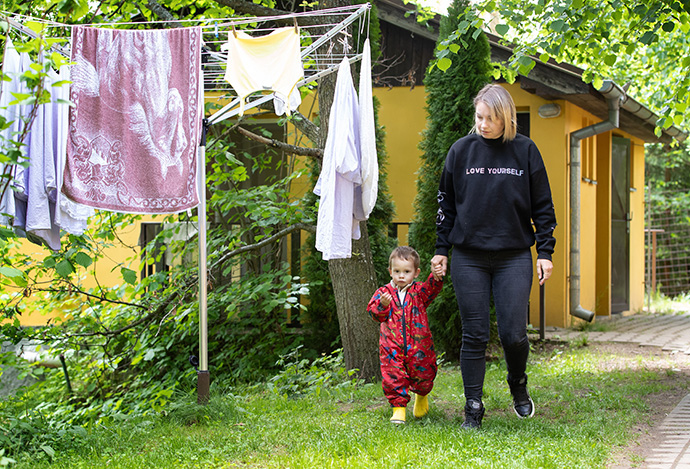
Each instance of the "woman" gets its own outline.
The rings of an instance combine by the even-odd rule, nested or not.
[[[493,292],[499,335],[504,351],[508,373],[507,379],[513,399],[514,410],[521,419],[534,416],[534,405],[527,390],[526,366],[529,348],[526,326],[527,312],[533,272],[530,247],[536,243],[537,256],[536,271],[541,285],[549,278],[553,267],[551,259],[555,244],[553,233],[556,223],[550,188],[543,160],[535,144],[528,138],[517,133],[515,105],[509,93],[500,85],[486,85],[475,98],[475,124],[470,134],[455,142],[448,153],[439,186],[436,253],[431,263],[445,275],[448,265],[449,249],[453,248],[450,272],[462,320],[461,368],[466,399],[464,428],[480,428],[484,412],[482,401],[485,372],[485,352],[489,340],[490,298]]]

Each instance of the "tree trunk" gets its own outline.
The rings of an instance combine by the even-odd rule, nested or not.
[[[367,304],[377,287],[373,261],[366,224],[360,222],[361,238],[353,241],[352,257],[348,259],[329,260],[329,271],[333,288],[345,362],[347,369],[359,369],[359,377],[369,380],[381,378],[378,354],[379,325],[372,320],[366,311]],[[319,148],[325,148],[330,111],[333,101],[337,73],[333,73],[320,80],[318,90],[320,126],[320,136]],[[323,9],[352,4],[348,1],[340,0],[325,0],[322,4]],[[335,48],[342,47],[337,42]],[[327,48],[328,44],[321,47]]]

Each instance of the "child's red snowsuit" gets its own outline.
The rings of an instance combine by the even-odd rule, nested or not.
[[[426,308],[441,290],[443,282],[435,280],[430,274],[426,282],[413,282],[407,289],[403,305],[401,306],[397,288],[390,283],[378,289],[368,304],[367,310],[375,321],[381,322],[380,335],[380,363],[382,374],[383,390],[392,407],[405,407],[410,399],[409,390],[423,396],[427,394],[433,389],[433,382],[437,372],[436,357],[431,333],[426,312]],[[386,291],[394,298],[388,306],[383,306],[380,301],[381,295]]]

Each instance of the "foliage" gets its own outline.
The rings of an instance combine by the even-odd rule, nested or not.
[[[652,189],[652,194],[659,193],[674,193],[678,196],[682,196],[687,189],[690,188],[690,154],[687,143],[683,143],[674,148],[670,149],[663,145],[659,144],[648,144],[645,148],[645,156],[646,172],[645,179]]]
[[[93,414],[82,414],[83,420],[100,419],[98,407],[116,403],[122,412],[147,413],[165,404],[170,393],[191,379],[193,371],[188,362],[190,355],[196,355],[198,344],[198,324],[194,267],[184,263],[172,265],[169,271],[158,272],[130,285],[84,290],[78,277],[89,273],[76,263],[61,276],[58,265],[65,261],[70,262],[74,243],[51,255],[42,264],[24,274],[29,287],[20,291],[7,290],[6,316],[13,318],[25,308],[51,311],[59,301],[64,318],[42,329],[23,329],[7,324],[3,328],[3,336],[16,342],[22,339],[37,340],[51,344],[55,354],[64,353],[75,373],[73,379],[81,404],[94,402]],[[308,293],[308,286],[291,276],[285,263],[262,262],[260,270],[212,286],[208,300],[208,336],[214,374],[241,380],[254,379],[264,370],[271,370],[277,355],[299,343],[299,337],[286,330],[286,310],[299,308],[299,297]],[[244,229],[237,228],[236,239],[226,245],[236,245],[242,237],[251,236],[252,242],[263,235],[251,235],[251,229],[283,210],[290,213],[291,206],[281,208],[282,202],[268,203],[278,191],[276,185],[251,188],[252,195],[263,200],[263,217],[257,217]],[[82,239],[95,250],[81,254],[96,262],[102,256],[119,218],[124,223],[131,223],[131,216],[101,213],[106,219]],[[195,243],[172,239],[173,228],[163,229],[147,249],[150,256],[141,261],[142,267],[163,255],[152,248],[158,242],[177,259],[190,258],[189,252],[195,252]],[[241,256],[218,264],[217,271],[227,274],[244,262]],[[220,204],[241,205],[232,200],[232,191],[226,191],[209,205],[215,208]],[[16,265],[29,264],[29,257],[16,252],[7,256]],[[53,271],[56,279],[46,287],[42,285],[40,277]],[[216,263],[226,251],[218,247],[209,258],[210,263]],[[211,230],[209,246],[224,245],[217,240],[222,236]],[[245,202],[245,191],[239,191],[235,196]],[[80,302],[76,293],[89,296]],[[277,185],[284,187],[286,181],[277,181]],[[124,298],[142,298],[128,302]],[[38,295],[43,290],[51,295]],[[47,261],[55,266],[47,269]]]
[[[657,123],[657,134],[672,125],[688,128],[686,113],[690,100],[690,50],[688,39],[690,20],[688,4],[679,0],[632,1],[612,0],[602,2],[594,0],[560,0],[525,3],[518,0],[483,0],[461,12],[457,30],[439,48],[437,65],[442,68],[446,65],[443,54],[453,49],[451,45],[467,33],[476,38],[482,28],[488,28],[513,47],[512,56],[504,66],[495,65],[495,78],[502,76],[512,83],[517,73],[527,75],[537,60],[544,62],[551,60],[570,63],[584,68],[583,80],[599,88],[604,78],[613,78],[622,83],[631,83],[630,94],[642,97],[650,108],[661,115]]]
[[[301,345],[285,355],[281,355],[276,364],[281,371],[268,381],[268,388],[279,395],[288,398],[295,398],[308,395],[320,395],[323,389],[331,387],[339,389],[346,387],[355,388],[359,385],[363,384],[363,380],[356,378],[357,370],[346,370],[341,349],[337,349],[329,355],[324,355],[311,361],[309,359],[300,357]]]
[[[423,276],[428,275],[428,265],[435,252],[437,201],[438,186],[448,150],[457,139],[469,133],[474,121],[473,99],[481,88],[488,82],[490,67],[489,61],[490,51],[486,36],[480,35],[474,40],[469,34],[462,38],[469,47],[447,57],[452,62],[445,72],[436,67],[430,67],[424,81],[427,98],[428,123],[421,140],[422,163],[417,182],[417,193],[414,204],[415,214],[410,230],[410,244],[418,250],[422,259],[422,265],[426,271]],[[437,348],[450,352],[460,349],[461,325],[454,291],[448,275],[442,292],[428,309]],[[439,36],[439,45],[458,26],[453,18],[466,7],[466,2],[458,0],[451,5],[447,18],[442,20]]]
[[[684,315],[686,314],[690,307],[690,291],[674,297],[669,297],[665,295],[657,290],[658,291],[652,293],[650,304],[650,312],[659,314]]]
[[[8,229],[2,229],[0,242],[2,315],[9,321],[2,324],[3,341],[39,343],[51,348],[50,354],[66,356],[74,390],[69,396],[59,376],[36,383],[31,407],[41,414],[15,424],[40,436],[44,428],[36,425],[46,413],[62,425],[84,425],[107,422],[122,415],[144,415],[162,410],[176,390],[189,385],[195,376],[189,357],[197,354],[199,325],[197,312],[196,219],[185,214],[152,218],[161,225],[158,235],[146,246],[131,245],[119,237],[143,218],[138,215],[98,212],[85,235],[65,238],[62,250],[36,255]],[[220,223],[209,230],[208,241],[213,277],[208,299],[208,333],[213,375],[239,381],[257,378],[272,368],[278,355],[300,343],[300,337],[286,330],[286,311],[300,309],[299,298],[308,293],[308,286],[290,275],[287,264],[276,256],[275,243],[259,255],[252,252],[233,254],[233,249],[259,242],[290,223],[311,222],[288,197],[290,183],[301,174],[296,172],[266,180],[265,184],[241,188],[248,176],[275,164],[275,154],[254,155],[247,164],[234,154],[232,143],[220,143],[207,151],[212,165],[208,179],[213,194],[207,205]],[[20,328],[19,317],[29,309],[34,313],[61,314],[47,328]],[[110,262],[122,278],[118,285],[106,285],[97,277],[95,266]],[[108,259],[109,248],[123,248],[131,254],[118,259]],[[234,274],[250,264],[252,268],[239,277]],[[44,369],[33,367],[32,372],[37,375]],[[140,278],[138,272],[150,272]]]

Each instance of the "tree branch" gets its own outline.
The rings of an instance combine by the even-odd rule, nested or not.
[[[317,232],[315,226],[301,223],[297,223],[297,224],[291,225],[271,236],[257,243],[250,245],[246,245],[229,252],[225,254],[215,262],[211,267],[212,269],[234,256],[248,251],[262,248],[272,243],[294,231],[303,230],[313,233]]]
[[[176,19],[173,14],[169,12],[166,8],[161,5],[155,0],[147,0],[147,7],[159,18],[164,21],[168,21],[170,23],[165,23],[165,28],[176,28],[181,26],[181,24],[175,22]]]
[[[198,279],[195,277],[189,277],[181,288],[174,291],[151,312],[145,316],[116,330],[105,329],[105,331],[97,331],[85,333],[68,334],[66,337],[70,338],[75,337],[96,337],[94,336],[111,337],[116,336],[126,331],[134,328],[142,324],[149,322],[166,313],[168,307],[178,296],[187,291],[197,283]],[[140,307],[139,305],[131,305],[133,306]]]
[[[155,309],[145,316],[116,330],[108,330],[83,333],[69,334],[65,337],[72,338],[82,337],[81,338],[98,336],[107,337],[112,337],[134,328],[142,324],[148,323],[163,315],[167,312],[169,306],[179,297],[183,295],[198,283],[198,276],[190,276],[183,283],[181,287],[170,293],[167,298],[161,301]],[[252,250],[260,249],[293,232],[299,230],[304,230],[314,233],[317,227],[307,224],[299,223],[290,226],[278,232],[272,236],[252,245],[246,245],[227,253],[215,262],[211,267],[212,269],[234,256]],[[146,307],[141,305],[115,300],[111,300],[79,290],[77,292],[86,296],[105,301],[135,307],[141,309],[146,309]]]
[[[319,141],[319,134],[320,130],[318,126],[298,111],[293,111],[292,113],[293,117],[292,122],[301,132],[305,134],[310,141],[315,143]]]
[[[298,111],[292,111],[292,124],[296,127],[303,133],[304,133],[309,140],[315,143],[319,141],[319,127],[316,125],[308,118]],[[258,109],[274,112],[274,107],[273,102],[269,101],[259,105]]]
[[[248,16],[278,16],[289,15],[294,12],[287,11],[271,8],[245,0],[215,0],[218,4],[229,7],[242,14]],[[323,21],[323,17],[319,16],[303,16],[297,18],[298,24],[307,25],[318,25]],[[273,21],[277,24],[290,25],[294,24],[292,18],[280,18]]]
[[[146,306],[140,304],[127,302],[126,301],[110,299],[103,296],[96,295],[82,290],[76,287],[70,283],[70,288],[75,292],[79,294],[105,302],[133,307],[144,310],[149,310]],[[58,289],[50,288],[41,288],[36,291],[41,291],[53,293],[62,293],[63,291]]]
[[[291,145],[283,142],[258,135],[242,127],[238,126],[234,129],[244,136],[250,139],[268,146],[293,154],[308,156],[322,160],[323,156],[323,150],[316,148],[310,148]]]

